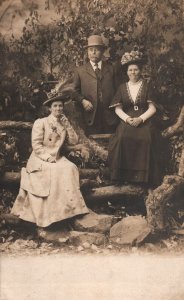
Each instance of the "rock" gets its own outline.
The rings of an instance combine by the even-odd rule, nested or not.
[[[115,244],[122,245],[136,245],[136,246],[143,242],[147,236],[151,233],[151,230],[147,223],[146,219],[141,216],[130,216],[125,218],[121,221],[117,223],[111,228],[110,233],[110,241]]]
[[[9,225],[18,225],[21,221],[18,216],[16,216],[12,214],[7,214],[3,213],[5,214],[1,214],[0,218],[0,222]]]
[[[167,248],[167,249],[171,250],[172,249],[177,248],[178,244],[178,243],[175,239],[175,237],[172,237],[166,240],[162,240],[162,242]]]
[[[98,247],[96,245],[92,244],[91,247],[92,250],[97,251],[98,249]]]
[[[107,249],[113,249],[113,246],[112,245],[108,245]]]
[[[110,250],[109,249],[105,249],[101,252],[105,255],[106,255],[110,254]]]
[[[105,236],[103,234],[97,233],[81,232],[75,231],[71,231],[70,234],[69,241],[74,244],[77,245],[78,245],[86,243],[98,245],[101,245],[105,243]]]
[[[61,244],[66,243],[69,239],[69,231],[60,230],[54,231],[52,231],[48,230],[40,229],[38,231],[38,236],[42,238],[44,240],[48,242],[56,242]]]
[[[132,253],[137,253],[138,249],[137,247],[132,247],[131,251],[132,249]]]
[[[144,249],[148,250],[146,251],[150,251],[154,252],[155,250],[155,253],[158,249],[158,246],[153,245],[155,244],[149,243],[145,243],[144,247],[145,245]]]
[[[17,239],[14,243],[10,244],[9,247],[11,250],[20,251],[22,249],[36,249],[38,246],[37,242],[36,242],[32,240],[30,241],[29,239],[29,241],[21,239]]]
[[[84,242],[82,246],[86,249],[89,249],[90,247],[90,243],[86,242]]]
[[[104,233],[109,232],[110,229],[115,222],[115,220],[113,216],[102,214],[97,214],[91,211],[90,212],[90,213],[74,220],[73,226],[74,230],[78,231],[82,231]]]
[[[85,249],[81,246],[78,246],[77,251],[80,252],[84,250]]]

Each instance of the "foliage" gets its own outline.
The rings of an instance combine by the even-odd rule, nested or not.
[[[148,56],[148,64],[144,71],[146,76],[154,80],[160,103],[167,106],[169,111],[173,104],[173,100],[176,105],[176,110],[169,115],[171,123],[177,113],[183,98],[183,70],[184,64],[182,60],[183,54],[182,38],[183,26],[183,21],[182,0],[141,0],[137,1],[129,0],[74,0],[64,1],[54,0],[45,2],[45,9],[49,11],[53,6],[59,17],[59,20],[52,20],[46,25],[42,25],[40,17],[38,13],[37,7],[31,7],[29,16],[25,21],[21,36],[17,38],[13,36],[7,44],[2,36],[0,42],[3,50],[0,55],[0,61],[4,71],[2,76],[6,75],[15,81],[21,93],[21,80],[25,76],[35,84],[36,80],[41,80],[48,73],[52,74],[53,79],[64,79],[72,75],[74,67],[83,63],[86,59],[86,54],[84,48],[87,42],[87,37],[92,33],[102,34],[105,43],[107,47],[103,58],[119,63],[122,54],[131,50],[135,45]],[[30,100],[32,93],[31,87],[27,87],[26,98]]]
[[[5,160],[5,164],[9,163],[10,165],[14,164],[13,165],[19,162],[19,154],[17,148],[17,138],[10,133],[6,132],[0,132],[0,137],[1,135],[0,142],[0,147],[1,151],[0,154],[0,158],[2,158]]]

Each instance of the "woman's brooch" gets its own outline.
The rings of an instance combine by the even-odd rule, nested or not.
[[[57,127],[55,126],[51,123],[51,127],[52,131],[53,132],[57,133]]]

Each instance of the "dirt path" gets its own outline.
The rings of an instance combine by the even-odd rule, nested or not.
[[[134,254],[124,255],[120,254],[114,255],[70,255],[58,253],[58,254],[35,256],[15,256],[4,254],[1,257],[1,300],[84,300],[120,300],[184,300],[184,257],[181,255],[176,256],[158,255],[153,255],[149,254],[145,255]]]

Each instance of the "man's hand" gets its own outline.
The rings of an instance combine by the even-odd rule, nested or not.
[[[93,110],[93,106],[91,102],[89,100],[83,99],[82,102],[83,108],[84,106],[85,111],[92,111]]]
[[[143,122],[142,118],[138,117],[137,118],[133,118],[133,121],[131,125],[135,127],[138,127],[142,122],[143,124]]]

